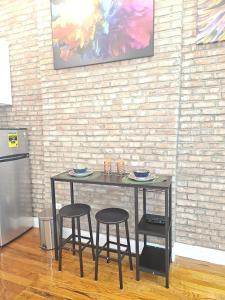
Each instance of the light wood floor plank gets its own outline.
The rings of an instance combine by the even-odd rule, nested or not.
[[[0,300],[41,300],[45,299],[58,300],[189,300],[193,299],[210,300],[225,300],[225,267],[178,257],[172,265],[170,275],[170,288],[165,290],[164,283],[164,278],[150,274],[141,272],[141,279],[138,283],[135,279],[135,272],[129,270],[128,258],[123,260],[123,272],[124,288],[121,292],[119,288],[117,263],[112,262],[108,265],[104,259],[100,259],[99,268],[99,279],[97,282],[93,280],[94,272],[94,264],[90,250],[85,251],[83,256],[85,277],[80,279],[79,274],[79,260],[78,256],[72,256],[71,251],[64,251],[63,256],[63,272],[58,272],[53,251],[44,251],[39,248],[39,235],[37,229],[33,229],[17,240],[0,250]]]

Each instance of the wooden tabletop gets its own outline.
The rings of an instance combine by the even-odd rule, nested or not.
[[[170,187],[172,180],[172,176],[160,175],[154,175],[154,179],[153,180],[145,181],[136,181],[128,178],[129,173],[122,176],[115,173],[109,174],[111,175],[104,174],[104,172],[98,171],[94,171],[93,174],[84,177],[72,176],[68,173],[71,171],[67,171],[62,173],[61,173],[51,177],[52,180],[57,181],[67,182],[82,183],[90,184],[105,185],[117,186],[132,187],[145,188],[152,189],[156,188],[161,189],[167,189]]]

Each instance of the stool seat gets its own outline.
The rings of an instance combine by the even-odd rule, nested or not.
[[[89,205],[78,203],[75,204],[73,204],[67,205],[63,207],[59,210],[59,215],[63,217],[68,217],[70,218],[79,217],[89,214],[91,209]]]
[[[96,217],[95,215],[97,221],[104,224],[118,224],[126,221],[129,217],[129,213],[125,210],[118,208],[108,208],[101,210],[98,213],[97,211]]]

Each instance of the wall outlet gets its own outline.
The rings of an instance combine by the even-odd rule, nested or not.
[[[56,209],[61,209],[62,208],[62,204],[60,203],[56,203]]]

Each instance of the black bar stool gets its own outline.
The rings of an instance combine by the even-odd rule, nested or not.
[[[68,243],[72,243],[73,247],[73,255],[75,255],[75,244],[77,243],[79,246],[79,251],[78,249],[80,264],[80,276],[82,277],[84,276],[83,269],[82,251],[89,245],[91,245],[92,250],[93,260],[95,260],[95,258],[93,238],[92,230],[90,213],[91,209],[89,205],[77,203],[78,204],[73,204],[67,205],[60,209],[59,212],[59,257],[58,270],[61,271],[62,269],[62,250],[65,244]],[[72,233],[69,237],[64,240],[62,235],[63,231],[63,219],[66,218],[71,218],[72,220]],[[80,221],[80,217],[85,216],[83,215],[88,215],[88,220],[90,237],[81,236]],[[75,223],[75,219],[77,219],[77,233],[76,235]],[[88,240],[86,243],[82,243],[80,238]],[[78,238],[78,243],[76,242],[76,238]]]
[[[102,251],[105,250],[107,251],[107,262],[110,263],[110,247],[109,249],[110,244],[117,245],[118,263],[119,274],[120,288],[121,289],[123,288],[122,271],[122,260],[127,253],[129,257],[130,269],[133,270],[132,259],[130,245],[129,233],[128,224],[129,213],[125,210],[118,208],[108,208],[100,211],[96,214],[97,225],[96,238],[96,248],[95,271],[95,280],[98,280],[98,259]],[[99,247],[99,237],[100,223],[106,224],[107,234],[107,240],[105,244],[101,247]],[[124,222],[126,231],[127,245],[120,243],[119,223]],[[116,225],[116,230],[117,242],[110,241],[109,236],[109,225]],[[120,247],[126,247],[125,251],[121,252]]]

